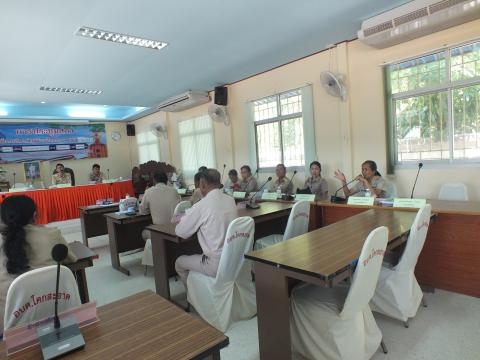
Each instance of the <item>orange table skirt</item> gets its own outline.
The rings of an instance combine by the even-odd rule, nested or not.
[[[79,218],[79,206],[95,205],[97,200],[111,198],[116,202],[125,197],[127,193],[133,197],[134,194],[132,182],[129,180],[106,184],[85,185],[63,188],[59,188],[21,192],[5,193],[0,196],[0,203],[7,197],[18,195],[25,195],[33,199],[37,207],[37,224],[46,224],[52,222]]]

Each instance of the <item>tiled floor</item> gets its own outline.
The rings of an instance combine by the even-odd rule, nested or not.
[[[382,332],[389,351],[386,356],[379,350],[372,359],[379,360],[443,360],[480,360],[480,299],[439,290],[432,294],[427,294],[428,307],[419,309],[417,316],[410,321],[410,328],[404,328],[401,323],[379,315],[374,315]],[[99,306],[146,289],[154,289],[153,271],[150,267],[146,276],[144,276],[144,267],[140,264],[141,252],[121,257],[121,263],[131,271],[131,277],[114,270],[111,266],[107,235],[91,239],[90,246],[99,256],[92,268],[87,269],[87,279],[91,299],[95,299]],[[223,359],[259,359],[257,325],[256,318],[234,324],[227,332],[230,339],[230,345],[220,353]],[[60,227],[67,241],[81,241],[80,225],[78,219],[51,225]],[[171,279],[170,286],[173,297],[181,301],[185,296],[185,291],[181,282]]]

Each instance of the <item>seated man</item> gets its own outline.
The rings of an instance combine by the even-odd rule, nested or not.
[[[65,168],[63,164],[60,163],[56,165],[56,172],[52,177],[52,185],[65,184],[72,184],[71,174],[65,172]]]
[[[278,164],[275,171],[276,173],[277,179],[269,185],[269,192],[276,192],[279,187],[282,193],[283,194],[291,194],[293,189],[293,185],[288,177],[286,177],[286,168],[284,164]]]
[[[92,171],[89,175],[89,181],[92,182],[98,183],[102,183],[103,180],[106,179],[104,173],[100,171],[100,165],[98,164],[94,164],[92,167]]]
[[[175,268],[182,281],[186,285],[188,274],[191,270],[202,273],[211,277],[215,277],[216,275],[223,247],[227,229],[231,221],[237,217],[237,210],[235,201],[232,197],[225,194],[219,189],[220,183],[220,173],[214,169],[209,169],[200,173],[200,189],[204,198],[187,211],[186,214],[177,225],[175,231],[178,236],[184,238],[188,238],[197,233],[198,240],[204,254],[185,256],[180,256],[175,263]]]
[[[225,182],[224,186],[224,190],[227,191],[239,191],[240,189],[240,185],[238,181],[238,174],[236,170],[235,169],[231,169],[228,173],[228,175],[229,179]]]
[[[176,206],[181,201],[180,196],[174,188],[167,186],[168,179],[166,173],[155,173],[153,176],[153,186],[147,189],[144,194],[142,201],[139,206],[139,210],[140,214],[151,214],[153,224],[165,224],[170,223]],[[145,231],[142,234],[144,239],[150,238],[149,232]]]
[[[241,180],[239,183],[240,187],[240,191],[246,192],[249,193],[253,192],[257,190],[257,183],[256,179],[252,176],[251,169],[248,165],[245,165],[241,167]]]

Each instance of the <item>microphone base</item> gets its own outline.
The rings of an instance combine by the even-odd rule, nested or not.
[[[259,209],[260,207],[260,205],[256,203],[247,203],[246,206],[246,208],[251,209]]]
[[[286,195],[282,195],[281,199],[284,200],[288,201],[292,201],[294,200],[294,196],[293,195],[289,195],[285,194]]]
[[[332,204],[333,203],[346,203],[347,199],[346,199],[342,197],[335,196],[331,196],[330,200]]]
[[[85,342],[78,325],[74,317],[70,316],[61,320],[60,328],[56,329],[54,327],[54,322],[50,323],[37,329],[37,333],[44,360],[53,359],[81,348],[85,347]]]

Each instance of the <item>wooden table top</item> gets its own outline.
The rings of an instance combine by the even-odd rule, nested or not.
[[[63,357],[69,359],[189,359],[206,356],[212,352],[228,345],[229,339],[222,333],[201,320],[185,312],[161,297],[148,290],[100,307],[98,309],[99,322],[87,326],[81,329],[86,344],[84,349],[72,353]],[[8,357],[9,360],[17,360],[42,359],[40,347],[37,345]],[[3,341],[0,345],[0,359],[7,359]]]
[[[370,231],[380,226],[387,226],[389,230],[389,242],[408,232],[416,216],[416,212],[400,211],[384,211],[376,209],[372,209],[333,224],[280,243],[246,254],[246,258],[256,261],[303,273],[323,279],[331,279],[336,272],[348,266],[359,257],[364,243]]]
[[[237,210],[238,217],[246,216],[250,216],[254,219],[256,223],[261,222],[263,218],[269,216],[287,211],[291,209],[293,205],[292,203],[268,202],[262,202],[259,209],[248,209],[246,208]],[[160,225],[154,224],[147,226],[147,229],[154,232],[158,232],[172,236],[176,236],[175,231],[176,224],[172,223],[162,224]]]
[[[117,202],[106,205],[96,205],[80,206],[79,209],[85,212],[104,211],[116,211],[112,209],[118,209],[119,205],[119,203]]]
[[[95,258],[99,256],[88,247],[81,242],[77,241],[68,244],[69,247],[76,256],[78,260],[78,261],[86,259],[90,259]]]
[[[118,214],[114,212],[110,213],[107,213],[102,216],[104,216],[111,219],[113,221],[117,223],[138,222],[146,221],[151,220],[151,215],[149,214],[143,215],[138,213],[134,215]]]
[[[449,214],[478,215],[480,215],[480,202],[468,201],[454,201],[431,199],[427,199],[427,203],[432,204],[432,212],[440,214],[442,213]],[[319,201],[315,203],[320,206],[343,207],[359,207],[375,209],[386,209],[404,211],[418,211],[418,209],[408,208],[400,208],[386,207],[378,205],[371,206],[355,205],[350,205],[339,203],[332,203],[329,201]]]

